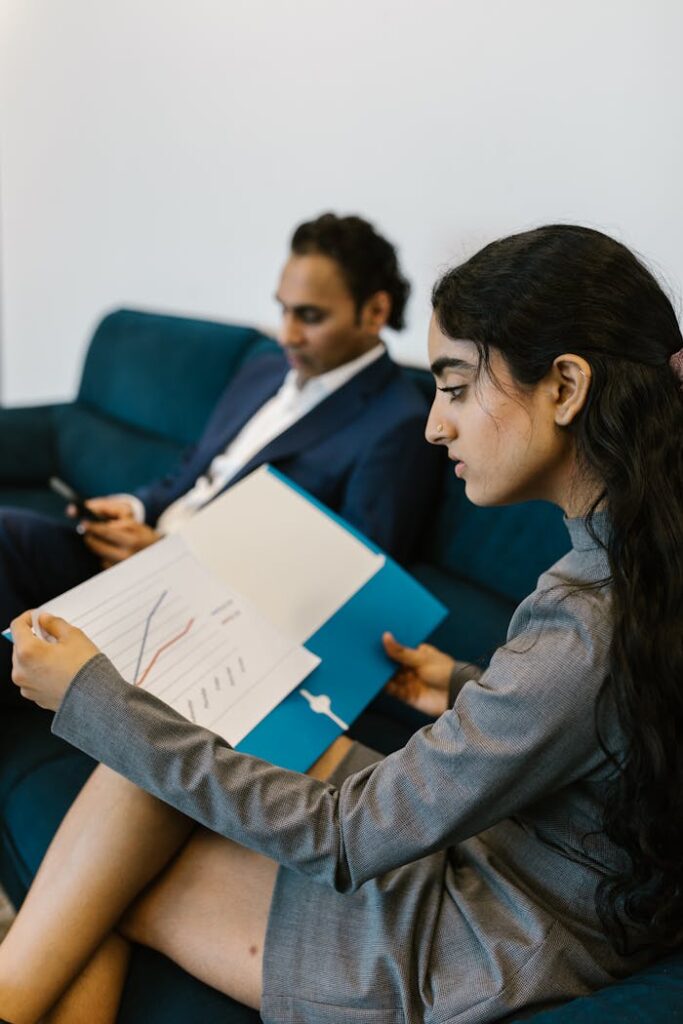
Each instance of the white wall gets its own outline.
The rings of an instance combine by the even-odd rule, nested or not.
[[[289,0],[4,0],[0,4],[0,148],[2,399],[11,404],[72,395],[86,339],[104,310],[124,304],[269,324],[278,322],[272,294],[292,225],[325,209],[363,213],[400,246],[406,268],[415,285],[408,332],[390,341],[398,359],[422,362],[429,287],[439,269],[497,235],[548,221],[573,220],[597,226],[623,239],[659,266],[677,294],[683,279],[683,135],[681,131],[683,4],[676,0]]]

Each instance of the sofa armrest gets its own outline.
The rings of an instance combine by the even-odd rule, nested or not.
[[[48,478],[57,471],[57,458],[55,428],[55,415],[61,404],[29,407],[0,408],[0,484],[4,486],[17,484],[24,485],[47,483]]]

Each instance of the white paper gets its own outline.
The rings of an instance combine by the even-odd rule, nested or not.
[[[319,659],[265,619],[248,600],[200,563],[180,535],[165,539],[42,606],[82,629],[110,659],[126,681],[149,690],[190,720],[208,728],[235,745],[314,669]]]
[[[305,642],[385,564],[385,557],[372,551],[300,494],[263,466],[239,482],[194,515],[179,531],[199,559],[253,602],[267,619],[299,643]]]

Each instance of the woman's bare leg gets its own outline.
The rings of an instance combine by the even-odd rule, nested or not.
[[[133,941],[159,950],[190,974],[257,1011],[260,1007],[263,978],[263,950],[278,863],[203,828],[198,828],[177,856],[151,887],[145,890],[120,922],[119,931]],[[348,753],[352,741],[341,735],[307,772],[314,778],[326,779]]]
[[[183,967],[187,972],[244,1004],[259,1009],[261,1002],[265,936],[278,866],[274,861],[199,827],[174,860],[126,913],[119,925],[120,932],[133,941],[155,948]],[[308,774],[319,779],[326,779],[345,756],[352,744],[346,737],[340,737],[309,770]]]
[[[115,1024],[128,969],[131,948],[128,942],[116,934],[110,934],[105,940],[71,986],[42,1020],[42,1024]]]
[[[31,1024],[49,1010],[93,955],[129,905],[171,859],[195,827],[190,820],[105,767],[99,765],[74,802],[48,850],[34,882],[6,938],[0,946],[0,1015],[17,1024]]]
[[[130,909],[119,926],[127,937],[160,950],[203,981],[254,1008],[260,1007],[265,934],[277,869],[273,861],[199,828],[184,845],[194,826],[188,819],[101,765],[89,780],[62,823],[8,937],[0,948],[0,1014],[18,1024],[32,1024],[59,999],[49,1024],[110,1024],[112,1006],[118,1002],[125,978],[127,951],[122,939],[107,933],[135,898],[183,847],[173,863]],[[316,778],[326,778],[343,757],[351,743],[342,736],[308,772]],[[102,986],[108,993],[108,1008],[102,1004]]]
[[[197,829],[178,856],[151,887],[143,893],[120,923],[119,929],[125,937],[162,952],[192,975],[245,1005],[258,1009],[261,1003],[264,944],[269,913],[278,866],[275,862],[232,841],[203,829]]]

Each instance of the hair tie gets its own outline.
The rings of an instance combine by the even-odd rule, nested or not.
[[[681,348],[670,357],[669,361],[669,365],[672,371],[677,378],[683,388],[683,348]]]

